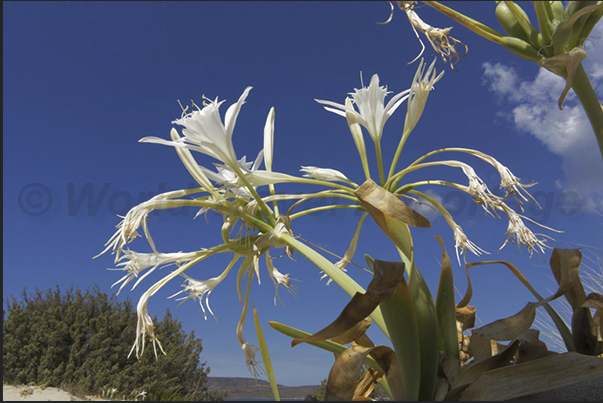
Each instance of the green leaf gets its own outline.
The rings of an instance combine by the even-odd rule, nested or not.
[[[384,232],[396,245],[409,276],[408,289],[412,304],[403,303],[406,307],[413,306],[415,321],[419,337],[414,348],[418,349],[420,356],[419,365],[411,369],[415,374],[420,371],[419,394],[413,399],[431,400],[434,393],[439,359],[438,328],[436,311],[430,291],[422,276],[414,264],[412,239],[407,222],[416,227],[430,227],[429,221],[419,215],[415,215],[407,211],[399,205],[400,201],[391,193],[377,186],[374,182],[367,180],[355,193],[370,214]],[[396,315],[390,311],[390,320],[396,321]],[[403,361],[398,357],[402,366],[413,365]],[[386,321],[389,332],[390,326],[399,326]],[[392,342],[398,354],[398,349],[390,333]],[[407,391],[407,398],[413,400],[412,395]],[[397,303],[402,303],[403,299],[399,299]],[[401,369],[404,378],[405,369]],[[380,304],[382,311],[385,304]]]
[[[310,336],[311,334],[281,323],[272,321],[267,322],[274,329],[283,334],[292,338],[304,338]],[[335,354],[340,354],[347,349],[347,347],[338,343],[327,340],[322,341],[317,341],[307,342],[311,345],[317,347]],[[365,366],[374,368],[380,370],[382,370],[377,362],[371,357],[367,356],[364,361]]]
[[[436,311],[438,319],[439,343],[439,349],[448,357],[458,361],[458,366],[457,371],[460,370],[460,363],[459,348],[456,319],[456,308],[454,296],[454,288],[452,266],[441,238],[437,235],[436,238],[442,247],[443,251],[441,272],[436,300]]]
[[[380,303],[383,314],[398,361],[402,377],[406,400],[415,401],[419,399],[419,393],[421,385],[422,367],[420,348],[419,334],[413,301],[409,288],[404,278],[398,285],[394,296],[390,299]]]
[[[279,240],[286,245],[291,247],[309,260],[325,273],[349,295],[353,297],[357,291],[364,294],[365,290],[349,276],[320,254],[311,248],[296,239],[292,236],[285,234],[280,236]],[[385,335],[389,338],[389,334],[379,307],[377,307],[370,316],[375,324],[383,331]]]
[[[275,401],[280,401],[280,398],[272,364],[267,346],[261,327],[258,315],[255,307],[253,303],[253,310],[255,326],[260,350],[265,369],[273,394]]]

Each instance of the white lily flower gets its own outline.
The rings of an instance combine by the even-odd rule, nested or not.
[[[187,189],[163,193],[155,196],[149,200],[133,207],[116,227],[118,229],[105,245],[106,247],[100,254],[94,257],[95,258],[112,249],[112,253],[116,253],[115,262],[119,261],[119,256],[123,249],[122,247],[140,235],[136,230],[142,226],[145,235],[151,247],[155,253],[159,253],[156,249],[147,225],[147,217],[149,213],[156,209],[165,208],[167,203],[172,201],[172,199],[178,198],[197,191],[193,189]]]
[[[477,256],[487,252],[476,245],[467,238],[462,229],[458,224],[452,225],[454,234],[455,246],[457,259],[460,266],[459,248],[461,250],[460,254],[464,254],[465,250],[469,250]]]
[[[497,207],[503,200],[492,194],[483,180],[476,174],[474,169],[470,165],[457,161],[445,161],[444,164],[451,166],[460,167],[469,180],[469,184],[465,190],[468,193],[474,197],[474,201],[482,206],[486,212],[492,216],[496,215],[496,210],[501,208]],[[492,207],[494,214],[488,210],[488,207]]]
[[[323,168],[318,168],[314,166],[302,166],[300,171],[305,172],[304,177],[306,177],[333,182],[341,182],[350,183],[350,181],[344,174],[339,171],[333,169]]]
[[[184,148],[180,147],[175,147],[176,150],[183,163],[189,172],[198,183],[206,190],[212,194],[215,198],[219,197],[219,196],[212,184],[204,174],[195,160],[191,153],[189,149]],[[182,141],[176,129],[172,128],[170,132],[170,136],[174,142],[178,142]]]
[[[258,169],[263,160],[264,153],[263,150],[258,153],[257,159],[253,162],[246,162],[246,155],[236,162],[239,169],[243,174],[247,182],[251,184],[253,188],[281,182],[294,182],[299,179],[292,176],[281,173]],[[200,167],[201,171],[210,179],[214,181],[219,185],[223,185],[225,189],[229,190],[235,195],[249,199],[253,198],[251,193],[239,176],[231,166],[224,164],[215,164],[217,172],[214,172],[204,167]]]
[[[424,53],[425,47],[418,34],[417,30],[425,34],[427,39],[435,51],[441,55],[444,62],[449,61],[452,69],[453,64],[457,62],[460,58],[458,53],[455,48],[456,44],[461,44],[465,46],[465,56],[468,49],[465,44],[449,35],[452,27],[444,28],[436,28],[424,22],[413,9],[417,1],[398,1],[398,6],[406,13],[414,32],[422,47],[422,49],[418,56],[408,64],[415,62]],[[391,21],[391,17],[387,22]]]
[[[250,344],[245,341],[241,346],[245,356],[246,361],[246,365],[249,372],[256,378],[261,375],[264,371],[260,365],[261,361],[258,361],[255,356],[259,349],[259,348]]]
[[[266,254],[266,263],[269,274],[275,286],[275,295],[274,300],[275,306],[277,297],[280,299],[278,295],[278,289],[279,285],[283,286],[290,292],[294,295],[296,295],[295,288],[296,287],[292,286],[290,280],[295,280],[289,278],[289,273],[283,275],[273,264],[273,259],[267,251]]]
[[[170,141],[155,137],[146,137],[138,141],[143,142],[155,143],[185,148],[203,153],[219,160],[228,165],[233,165],[237,164],[237,160],[232,141],[232,137],[234,128],[240,109],[252,87],[247,87],[236,103],[230,106],[225,115],[225,124],[223,124],[219,113],[219,106],[224,102],[217,99],[206,104],[203,109],[198,109],[190,113],[183,112],[182,117],[172,122],[173,123],[184,126],[183,133],[184,137],[180,140]]]
[[[235,195],[249,199],[253,198],[250,192],[245,186],[233,169],[229,165],[215,164],[217,172],[214,172],[204,167],[200,167],[202,172],[210,179],[229,190]],[[255,162],[246,162],[246,155],[236,162],[241,171],[245,173],[250,173],[256,170],[263,158],[263,151],[260,151]]]
[[[236,332],[238,341],[244,353],[247,367],[249,372],[256,378],[264,372],[260,365],[261,361],[259,363],[255,356],[259,349],[259,348],[248,343],[245,339],[243,333],[244,325],[246,317],[248,305],[249,289],[250,283],[253,273],[254,272],[249,272],[249,280],[243,308]]]
[[[129,272],[111,286],[112,287],[123,282],[118,291],[117,296],[121,292],[122,288],[129,282],[138,277],[138,279],[131,289],[132,290],[147,276],[155,270],[158,266],[166,264],[179,264],[184,261],[189,261],[199,254],[195,252],[191,253],[176,252],[178,253],[139,253],[126,249],[123,256],[117,260],[129,259],[125,262],[119,263],[118,266],[126,266],[121,268],[108,269],[111,270],[123,270]],[[152,268],[139,278],[139,274],[150,267]]]
[[[380,140],[385,123],[399,106],[408,96],[410,90],[406,90],[397,94],[385,106],[385,98],[389,93],[386,86],[379,86],[379,76],[374,73],[368,88],[356,89],[354,93],[350,93],[352,96],[353,102],[358,107],[358,111],[345,105],[338,104],[334,102],[321,100],[316,100],[317,102],[331,106],[324,109],[342,116],[346,118],[346,112],[355,115],[357,122],[366,128],[372,138],[376,143]]]
[[[520,215],[503,203],[502,206],[509,219],[509,222],[507,232],[507,238],[499,250],[503,248],[508,242],[522,244],[526,245],[529,251],[531,257],[536,247],[544,254],[544,247],[551,248],[545,244],[545,240],[537,238],[537,235],[540,235],[550,239],[552,238],[542,234],[534,234],[525,224],[522,219],[523,218],[529,219]],[[545,228],[549,229],[551,228],[545,227]]]
[[[128,356],[128,359],[135,349],[137,358],[141,356],[144,351],[145,343],[145,336],[148,334],[153,344],[155,356],[157,360],[156,344],[158,344],[164,355],[166,355],[159,341],[154,334],[154,328],[153,321],[148,311],[147,305],[150,297],[161,287],[156,285],[147,290],[141,297],[137,306],[137,314],[138,318],[135,342]],[[163,282],[157,283],[162,284]]]
[[[440,80],[444,73],[443,71],[438,75],[436,76],[435,64],[436,60],[435,59],[424,74],[425,66],[423,59],[421,61],[413,79],[407,105],[407,112],[404,125],[403,137],[407,137],[417,124],[423,112],[430,91],[434,89],[434,84]]]
[[[269,112],[265,125],[264,132],[264,163],[267,171],[272,171],[273,152],[274,136],[275,112],[274,106],[272,107]]]
[[[509,169],[493,157],[478,151],[471,150],[471,154],[472,154],[489,163],[496,168],[501,178],[500,188],[506,190],[505,198],[507,198],[511,193],[515,198],[522,212],[524,211],[521,200],[528,202],[530,200],[521,192],[524,192],[528,196],[540,207],[539,203],[534,198],[525,188],[537,184],[533,182],[529,184],[521,184],[519,179]]]
[[[209,296],[213,290],[225,277],[226,272],[221,275],[204,281],[194,279],[183,274],[182,274],[188,282],[188,285],[184,286],[184,289],[173,295],[167,298],[172,298],[181,293],[188,292],[189,296],[176,299],[177,300],[184,300],[177,306],[179,306],[187,300],[191,298],[198,299],[204,315],[205,320],[207,320],[206,312],[203,303],[203,297],[206,293],[206,304],[207,308],[214,318],[218,321],[209,305]]]
[[[265,233],[258,237],[258,238],[253,245],[253,263],[255,272],[258,278],[258,284],[260,284],[259,261],[263,250],[272,247],[279,250],[287,245],[280,243],[280,237],[284,234],[293,235],[288,217],[282,215],[277,218],[276,224],[273,230]],[[287,246],[287,254],[290,254],[289,249]]]

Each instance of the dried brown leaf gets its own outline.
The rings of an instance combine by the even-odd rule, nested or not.
[[[548,350],[546,344],[539,339],[540,331],[533,329],[529,329],[517,338],[521,343],[518,350],[515,360],[515,364],[518,364],[545,357],[551,354]]]
[[[357,323],[351,328],[343,333],[337,336],[332,338],[333,341],[342,344],[346,344],[360,339],[372,324],[372,320],[370,317],[366,317]]]
[[[303,342],[320,341],[336,337],[346,332],[351,329],[358,323],[362,321],[373,312],[380,302],[390,299],[396,291],[397,284],[403,279],[404,271],[404,263],[400,262],[389,262],[374,260],[374,277],[369,284],[365,293],[356,293],[335,321],[320,331],[306,338],[297,338],[292,340],[292,347]]]
[[[584,294],[584,290],[579,277],[579,267],[582,255],[578,249],[563,249],[555,248],[552,254],[550,264],[552,270],[559,285],[558,290],[551,296],[536,303],[530,302],[518,313],[510,317],[498,320],[473,332],[478,332],[487,338],[495,340],[513,340],[530,328],[535,318],[536,308],[564,295],[568,300],[574,309],[582,304],[586,298]],[[521,276],[522,280],[528,282],[513,265],[505,261],[491,261],[489,262],[478,262],[469,264],[466,266],[473,266],[486,264],[499,263],[503,264],[509,268],[516,276]]]
[[[498,343],[497,341],[484,337],[474,329],[470,337],[469,352],[473,355],[474,359],[474,363],[478,362],[493,356],[503,351],[508,346]]]
[[[603,376],[603,359],[571,352],[561,354],[552,355],[539,359],[519,364],[486,372],[467,387],[462,394],[460,400],[478,400],[482,401],[495,400],[507,400],[536,393],[582,381],[595,379]]]
[[[392,217],[402,222],[411,226],[425,228],[430,228],[431,224],[427,219],[408,206],[393,194],[380,186],[369,178],[354,192],[363,205],[384,232],[389,235],[389,230],[387,225],[385,216]]]
[[[586,298],[586,294],[579,276],[579,268],[582,258],[582,253],[577,249],[567,249],[555,248],[552,253],[550,261],[550,267],[561,289],[563,284],[565,297],[574,311],[583,304]]]
[[[587,297],[581,307],[595,309],[599,311],[599,312],[603,312],[603,295],[602,295],[598,293],[592,293],[587,296]]]
[[[472,306],[467,306],[459,307],[457,304],[456,311],[456,315],[457,325],[460,331],[462,332],[469,329],[475,327],[475,320],[476,308]]]
[[[452,384],[458,372],[459,364],[458,360],[448,357],[442,352],[440,352],[439,364],[435,389],[433,400],[438,401],[444,400],[444,398],[450,390]]]
[[[352,400],[356,401],[363,400],[369,396],[372,392],[377,384],[380,380],[384,374],[380,371],[374,368],[369,367],[363,374],[361,378],[357,383],[353,396]]]
[[[590,355],[594,355],[597,350],[597,329],[589,308],[580,307],[575,309],[572,318],[572,333],[574,345],[578,353]]]
[[[489,371],[512,365],[515,353],[517,352],[520,342],[516,340],[499,353],[490,357],[484,359],[478,362],[473,362],[462,367],[460,375],[456,379],[453,385],[453,390],[467,384],[471,384],[483,374]]]
[[[352,400],[360,375],[361,367],[365,357],[373,349],[355,345],[353,345],[339,355],[328,376],[325,394],[325,400],[332,401],[348,401]]]
[[[507,318],[498,320],[478,329],[473,330],[473,334],[478,333],[488,339],[501,341],[514,340],[520,335],[530,328],[535,318],[536,313],[534,309],[540,304],[529,302],[519,313]]]
[[[395,351],[387,346],[376,346],[370,353],[371,357],[376,361],[384,372],[394,401],[405,400],[405,395],[400,368]]]
[[[466,265],[465,268],[465,273],[467,278],[468,284],[465,295],[461,301],[457,304],[457,307],[460,308],[464,307],[468,305],[472,297],[472,286],[470,278],[468,271],[470,265]]]

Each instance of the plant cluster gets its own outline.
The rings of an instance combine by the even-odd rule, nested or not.
[[[399,158],[424,111],[428,97],[444,74],[436,72],[435,59],[429,66],[421,59],[409,88],[386,99],[390,92],[375,73],[368,85],[349,93],[342,103],[317,99],[326,110],[344,118],[357,150],[364,176],[360,181],[332,168],[301,166],[302,177],[273,170],[275,108],[270,108],[263,131],[263,148],[253,162],[236,155],[233,138],[236,120],[252,88],[248,86],[222,117],[219,110],[223,100],[204,98],[202,104],[184,108],[181,117],[171,122],[182,127],[181,133],[173,127],[169,139],[148,136],[139,141],[172,146],[199,187],[162,193],[132,208],[117,226],[104,251],[115,255],[116,269],[126,272],[114,285],[133,283],[132,290],[158,268],[175,265],[175,269],[151,285],[138,301],[136,339],[131,351],[141,358],[147,340],[165,354],[161,338],[147,308],[148,300],[170,281],[180,277],[184,281],[181,300],[197,299],[206,318],[210,311],[209,296],[239,262],[236,277],[237,292],[242,309],[236,332],[249,371],[256,376],[265,370],[275,396],[279,398],[271,362],[255,306],[253,312],[259,348],[249,343],[244,336],[251,282],[265,267],[275,288],[275,305],[280,287],[295,293],[290,277],[275,268],[274,250],[285,249],[284,256],[297,251],[353,298],[335,321],[314,335],[279,323],[269,322],[273,328],[293,338],[292,346],[305,342],[334,353],[338,356],[326,382],[326,399],[346,400],[366,398],[379,381],[391,398],[412,400],[512,398],[603,374],[603,361],[594,356],[601,354],[602,296],[597,292],[587,296],[579,279],[580,251],[554,248],[549,262],[560,289],[544,299],[511,263],[500,261],[466,263],[467,250],[477,256],[488,252],[472,242],[444,206],[423,190],[428,186],[445,186],[466,192],[493,218],[508,220],[505,242],[523,245],[532,253],[546,254],[551,236],[533,232],[531,225],[540,225],[522,214],[526,203],[538,203],[527,190],[535,183],[524,183],[496,158],[474,149],[454,147],[440,148],[411,159]],[[520,28],[528,37],[505,36],[438,3],[429,2],[432,7],[457,20],[483,36],[561,76],[579,95],[598,137],[603,123],[598,121],[602,111],[580,63],[585,54],[582,44],[600,17],[603,5],[570,5],[564,11],[560,2],[536,6],[542,33],[533,32],[514,2],[500,2],[496,10],[505,30],[520,36]],[[503,264],[531,291],[537,301],[528,303],[520,313],[475,330],[475,308],[469,305],[472,295],[469,268],[485,264]],[[443,249],[440,280],[436,293],[432,293],[419,271],[410,227],[429,228],[431,223],[401,200],[422,200],[437,209],[451,229],[459,265],[463,256],[468,285],[464,298],[456,304],[452,265],[440,236],[436,237]],[[155,245],[147,223],[153,210],[183,207],[197,207],[200,215],[212,210],[222,217],[220,244],[188,252],[163,252]],[[295,236],[295,221],[312,212],[344,208],[363,212],[345,255],[335,264]],[[375,275],[365,291],[344,269],[355,254],[364,221],[370,215],[399,253],[400,262],[385,262],[365,255],[367,270]],[[435,50],[452,65],[460,58],[454,47],[462,43],[449,35],[450,28],[438,30],[422,21],[415,12],[415,2],[397,2],[415,29],[424,33]],[[538,307],[543,307],[554,321],[569,352],[551,355],[531,327]],[[227,253],[232,260],[218,277],[199,279],[191,277],[189,270],[211,256]],[[488,163],[499,175],[502,195],[495,194],[471,165],[454,158],[460,154]],[[460,170],[464,175],[463,184],[429,176],[410,182],[408,172],[428,172],[434,166]],[[387,120],[406,101],[406,115],[400,137],[392,138],[383,134]],[[548,303],[565,295],[574,310],[571,330]],[[318,192],[278,193],[276,184],[320,185]],[[391,346],[375,346],[365,333],[373,322],[391,342]],[[127,247],[142,231],[153,252],[141,254]],[[193,152],[212,158],[214,170],[198,163]],[[394,151],[391,161],[384,161],[382,142]],[[367,152],[374,148],[377,168],[370,166]],[[325,201],[321,207],[308,207],[308,199]],[[518,202],[518,212],[506,203],[511,196]],[[260,350],[265,369],[255,356]],[[296,201],[286,212],[284,202]],[[518,26],[509,26],[509,19],[516,18]],[[362,365],[367,368],[359,379]],[[560,108],[566,92],[559,99]]]
[[[109,296],[97,287],[85,291],[69,289],[62,293],[57,285],[55,290],[40,291],[36,289],[30,296],[23,290],[20,301],[7,296],[3,325],[3,381],[12,384],[35,384],[62,388],[78,395],[96,395],[108,398],[121,398],[134,399],[146,396],[147,400],[167,396],[174,400],[222,400],[224,395],[210,393],[207,388],[207,375],[210,369],[198,360],[202,349],[201,340],[196,339],[193,332],[187,335],[182,331],[180,321],[174,320],[168,310],[162,321],[157,321],[156,331],[164,341],[164,348],[171,353],[156,362],[149,357],[138,360],[128,359],[127,355],[135,338],[134,318],[136,314],[131,301],[119,302],[114,295]]]

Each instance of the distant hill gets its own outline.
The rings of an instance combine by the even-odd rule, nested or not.
[[[273,399],[273,395],[269,382],[262,380],[256,380],[252,378],[222,377],[207,377],[209,390],[219,389],[228,391],[228,399]],[[278,385],[279,395],[281,399],[298,399],[302,400],[309,394],[313,394],[320,385],[290,387]]]

